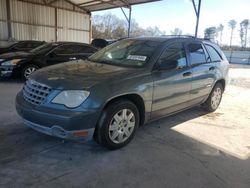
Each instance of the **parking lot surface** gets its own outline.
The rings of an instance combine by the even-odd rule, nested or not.
[[[230,69],[230,83],[227,88],[220,107],[216,112],[208,114],[198,107],[162,119],[139,128],[134,139],[128,146],[116,151],[109,151],[94,142],[81,143],[63,140],[38,133],[25,126],[15,112],[15,96],[22,87],[22,82],[14,80],[0,80],[0,187],[103,187],[107,188],[130,187],[190,187],[194,188],[209,187],[233,187],[237,188],[250,187],[250,72],[250,66],[239,67],[235,66]]]

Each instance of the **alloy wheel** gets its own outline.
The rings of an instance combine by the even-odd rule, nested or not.
[[[37,68],[33,67],[29,67],[25,69],[24,73],[24,77],[27,79],[31,74],[37,70]]]
[[[109,125],[109,137],[111,141],[117,144],[119,144],[125,142],[131,135],[132,134],[135,127],[135,116],[133,112],[129,109],[122,109],[113,116]]]
[[[221,88],[217,87],[213,92],[211,99],[211,106],[214,110],[215,109],[219,106],[221,99],[222,95],[222,91]]]

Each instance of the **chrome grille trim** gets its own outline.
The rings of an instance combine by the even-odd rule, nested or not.
[[[41,104],[51,91],[51,87],[48,86],[44,84],[42,84],[30,79],[28,79],[25,83],[22,91],[24,99],[28,102],[34,105],[38,105]]]

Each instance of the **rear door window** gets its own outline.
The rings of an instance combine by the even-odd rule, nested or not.
[[[93,53],[97,51],[96,49],[90,46],[84,45],[78,45],[78,48],[77,53]]]
[[[35,48],[41,45],[43,43],[41,42],[32,41],[28,41],[26,42],[20,42],[14,46],[15,49],[22,50],[30,50]]]
[[[210,56],[212,62],[218,62],[222,60],[222,59],[220,55],[217,51],[216,49],[215,51],[215,48],[209,45],[205,44],[205,46]]]
[[[30,44],[31,43],[25,42],[20,42],[16,44],[14,48],[19,49],[25,49],[29,48]]]
[[[62,45],[58,47],[54,50],[54,53],[58,55],[62,55],[75,54],[75,52],[77,48],[75,45]]]
[[[28,45],[30,46],[28,47],[32,49],[37,47],[43,44],[43,42],[32,42]]]
[[[201,44],[199,43],[191,43],[189,44],[188,45],[188,49],[190,57],[191,65],[193,65],[202,64],[207,62],[206,59],[205,51],[204,50]]]

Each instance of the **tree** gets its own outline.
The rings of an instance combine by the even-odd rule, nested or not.
[[[182,35],[183,32],[182,31],[180,28],[175,28],[172,32],[171,30],[171,34],[174,35]]]
[[[250,24],[248,19],[244,19],[240,24],[240,33],[241,43],[242,47],[245,47],[246,49],[247,45],[247,40],[248,34],[249,24]]]
[[[244,48],[245,42],[244,32],[244,28],[242,23],[240,23],[240,28],[239,32],[241,44],[242,50]]]
[[[220,33],[220,47],[222,44],[222,38],[224,27],[224,25],[220,24],[217,28],[217,32]]]
[[[124,20],[119,18],[109,13],[108,14],[100,15],[95,15],[93,18],[93,23],[92,28],[93,38],[113,39],[117,39],[122,38],[127,36],[127,22]],[[137,22],[135,21],[137,20],[132,19],[131,22],[131,36],[156,36],[163,35],[166,33],[162,31],[157,27],[149,27],[145,29],[141,28]]]
[[[228,25],[231,30],[230,43],[230,48],[232,46],[232,42],[233,34],[234,30],[236,27],[237,22],[236,21],[232,19],[232,21],[231,19],[228,23]]]
[[[156,36],[165,35],[165,32],[161,31],[158,27],[154,26],[156,27],[147,27],[145,31],[144,29],[144,36]]]
[[[210,28],[206,28],[204,32],[204,38],[206,38],[214,40],[217,35],[217,28],[215,27],[208,27]]]
[[[97,38],[114,39],[118,38],[125,37],[126,33],[126,25],[125,21],[120,19],[114,15],[113,15],[109,13],[101,16],[99,15],[95,15],[93,18],[93,24],[92,28],[93,34],[93,38]]]
[[[144,30],[144,29],[140,27],[138,23],[137,23],[135,19],[132,19],[131,22],[131,31],[130,32],[131,36],[138,37],[139,36],[143,36],[145,31]]]

